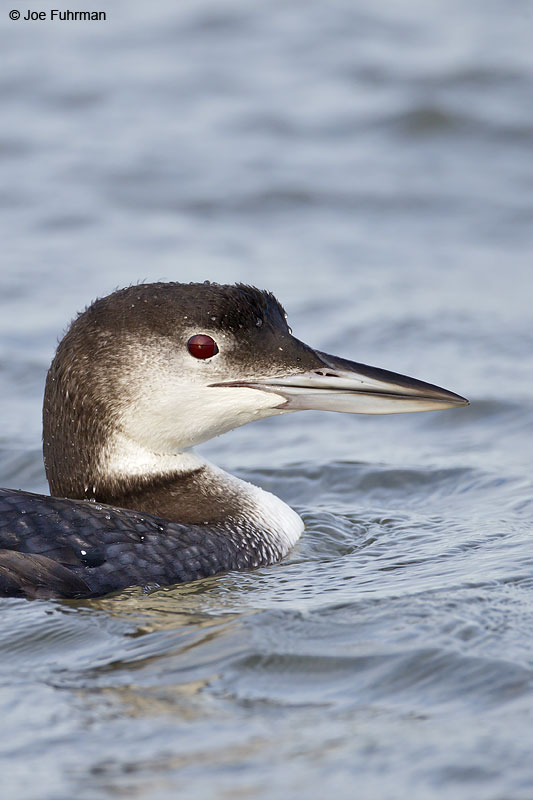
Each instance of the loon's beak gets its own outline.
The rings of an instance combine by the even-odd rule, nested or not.
[[[414,412],[453,408],[468,405],[468,400],[452,392],[428,383],[403,375],[329,355],[318,351],[313,351],[317,358],[317,366],[305,372],[289,374],[270,378],[263,378],[220,384],[252,388],[280,395],[285,400],[278,408],[289,411],[298,410],[322,410],[351,413],[382,414]]]

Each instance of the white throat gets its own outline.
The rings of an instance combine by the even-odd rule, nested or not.
[[[126,480],[130,477],[159,478],[167,475],[188,473],[201,468],[206,462],[190,450],[185,450],[170,453],[166,452],[160,453],[154,452],[121,433],[117,433],[107,444],[100,459],[100,470],[102,474],[113,479]]]

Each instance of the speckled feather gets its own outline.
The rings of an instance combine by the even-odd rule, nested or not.
[[[265,547],[252,530],[237,530],[225,525],[205,527],[175,523],[154,516],[85,501],[75,501],[44,496],[21,491],[0,489],[0,595],[40,597],[62,596],[67,597],[95,596],[119,590],[130,585],[160,584],[165,585],[198,579],[229,570],[248,569],[275,561],[280,555]],[[243,536],[247,538],[246,552],[242,547]]]

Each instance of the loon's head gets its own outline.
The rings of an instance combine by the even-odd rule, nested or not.
[[[246,285],[222,285],[207,283],[159,283],[131,286],[96,301],[77,317],[58,347],[47,378],[43,414],[43,445],[47,475],[52,493],[72,497],[99,497],[114,480],[156,472],[179,452],[233,428],[275,414],[307,409],[377,414],[445,409],[465,405],[469,402],[453,392],[404,376],[319,352],[295,338],[287,324],[285,311],[272,294]]]

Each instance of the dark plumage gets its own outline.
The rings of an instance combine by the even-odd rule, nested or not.
[[[102,595],[132,585],[156,584],[163,585],[194,580],[232,569],[247,569],[275,560],[276,552],[265,553],[264,546],[253,530],[230,525],[209,526],[179,524],[150,515],[85,501],[73,501],[12,490],[0,489],[0,595],[39,597],[76,597]],[[245,551],[242,547],[243,536],[249,545]]]
[[[131,330],[130,316],[134,313],[138,332],[152,333],[173,338],[182,325],[184,314],[192,322],[201,328],[231,331],[242,335],[242,330],[254,333],[259,326],[266,325],[272,329],[287,328],[285,310],[272,293],[244,284],[224,285],[208,282],[183,284],[175,282],[140,284],[121,289],[108,296],[98,299],[79,314],[72,324],[71,331],[80,318],[86,317],[90,325],[115,333],[125,329]]]

